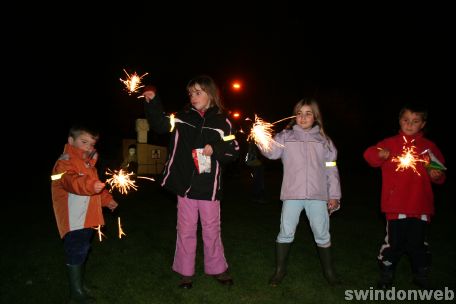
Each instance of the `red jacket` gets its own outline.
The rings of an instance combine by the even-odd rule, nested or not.
[[[105,189],[100,193],[94,193],[94,183],[99,180],[95,164],[97,160],[97,155],[89,160],[83,159],[83,151],[68,144],[65,144],[64,152],[56,162],[52,172],[56,179],[52,181],[51,189],[52,193],[53,207],[60,236],[62,239],[67,232],[84,228],[94,227],[104,224],[102,210],[102,206],[106,206],[112,199],[111,194]]]
[[[413,145],[417,154],[419,154],[425,150],[430,149],[440,162],[444,163],[444,158],[442,154],[435,144],[429,140],[423,137],[422,132],[412,136],[408,136],[400,131],[398,135],[384,139],[375,145],[367,148],[364,154],[365,160],[373,167],[381,167],[382,173],[381,211],[388,214],[405,214],[408,216],[434,215],[434,200],[431,181],[423,162],[417,162],[416,167],[416,172],[410,168],[397,170],[398,163],[393,161],[393,158],[402,155],[404,147],[409,148]],[[389,149],[390,155],[387,160],[382,160],[378,155],[380,149]],[[434,182],[441,185],[445,179],[445,174],[438,180]]]

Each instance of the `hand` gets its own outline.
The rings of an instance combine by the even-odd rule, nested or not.
[[[329,214],[331,215],[334,212],[340,209],[340,204],[339,200],[335,199],[330,199],[327,204]]]
[[[94,189],[95,193],[99,193],[104,189],[105,185],[106,184],[100,181],[96,181],[94,184]]]
[[[213,154],[213,150],[211,146],[212,145],[206,144],[202,152],[203,155],[207,156],[211,156]]]
[[[149,91],[142,92],[144,93],[142,94],[144,97],[147,103],[148,103],[154,98],[156,94],[155,95],[155,91],[151,90],[147,90]]]
[[[428,173],[432,181],[436,181],[441,178],[444,174],[444,172],[440,170],[434,169],[430,169],[429,168]]]
[[[115,211],[114,210],[118,205],[119,204],[115,201],[113,200],[109,202],[107,206],[107,209],[108,207],[111,211]]]
[[[384,160],[388,159],[390,155],[390,151],[387,149],[382,148],[378,148],[379,150],[378,154],[379,158],[380,158]]]

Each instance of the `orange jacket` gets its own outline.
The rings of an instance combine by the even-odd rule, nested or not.
[[[95,193],[94,188],[94,183],[99,180],[95,164],[97,160],[97,154],[89,160],[83,158],[83,151],[73,146],[66,144],[64,148],[64,152],[56,162],[52,171],[53,179],[51,187],[53,206],[54,211],[60,236],[62,239],[67,232],[84,228],[95,227],[99,225],[104,225],[104,221],[102,211],[102,206],[106,206],[113,199],[110,193],[105,189],[99,193]]]

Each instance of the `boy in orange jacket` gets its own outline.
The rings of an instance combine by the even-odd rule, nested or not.
[[[105,184],[99,180],[95,165],[98,155],[94,147],[99,137],[97,132],[81,125],[74,125],[69,132],[68,142],[64,148],[64,152],[56,162],[52,171],[52,183],[51,187],[54,212],[60,236],[63,240],[66,263],[69,277],[70,293],[71,300],[77,303],[89,303],[95,300],[88,294],[83,282],[84,267],[91,245],[91,239],[94,232],[93,228],[104,224],[102,207],[107,207],[113,211],[118,205],[109,192],[104,188]]]

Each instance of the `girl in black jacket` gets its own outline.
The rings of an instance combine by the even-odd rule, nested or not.
[[[220,233],[220,200],[222,196],[222,174],[224,165],[235,160],[239,153],[239,146],[234,137],[235,132],[230,121],[224,113],[218,89],[215,83],[211,77],[203,75],[193,79],[186,85],[191,103],[174,116],[165,116],[160,98],[153,87],[148,86],[143,93],[146,101],[145,106],[145,113],[151,129],[158,133],[171,132],[168,158],[163,171],[160,182],[162,186],[176,194],[178,202],[176,250],[172,269],[181,275],[180,288],[192,288],[192,280],[195,270],[195,259],[196,253],[198,216],[201,221],[204,250],[204,261],[205,273],[214,277],[221,283],[225,285],[233,285],[233,280],[229,274]]]

